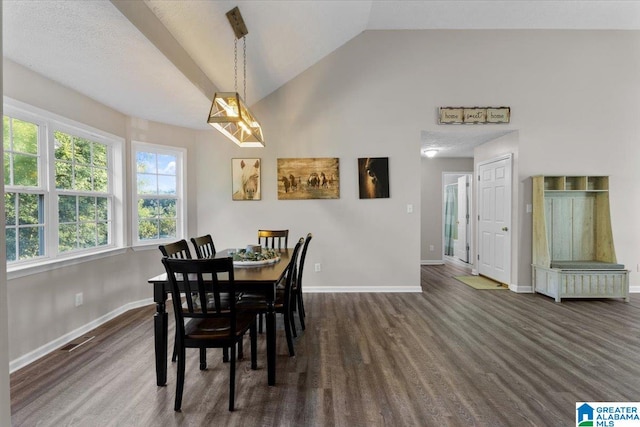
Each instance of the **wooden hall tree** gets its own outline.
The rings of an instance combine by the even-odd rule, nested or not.
[[[605,176],[535,176],[533,180],[533,244],[532,257],[533,285],[535,291],[552,297],[558,302],[563,298],[592,298],[617,297],[629,300],[628,272],[623,265],[617,263],[613,241],[609,203],[609,179]]]

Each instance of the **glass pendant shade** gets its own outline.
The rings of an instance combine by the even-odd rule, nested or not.
[[[208,122],[210,125],[218,130],[240,147],[264,147],[264,141],[261,127],[240,96],[237,92],[216,92],[209,115]]]

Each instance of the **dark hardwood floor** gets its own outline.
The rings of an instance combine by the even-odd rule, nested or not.
[[[14,426],[164,426],[176,425],[301,426],[575,426],[575,402],[580,401],[640,401],[640,295],[632,295],[630,304],[619,300],[568,300],[558,304],[546,296],[498,291],[477,291],[452,278],[470,272],[465,264],[448,262],[445,266],[422,266],[422,294],[305,294],[307,329],[296,341],[296,357],[288,358],[282,325],[278,324],[277,386],[267,387],[265,339],[259,336],[259,370],[251,372],[248,358],[239,363],[237,377],[236,412],[228,413],[228,368],[218,351],[209,351],[209,370],[199,372],[197,351],[189,351],[182,413],[174,413],[175,365],[170,363],[167,388],[155,386],[152,326],[153,306],[133,310],[94,331],[95,339],[71,352],[57,351],[11,375],[12,422]]]

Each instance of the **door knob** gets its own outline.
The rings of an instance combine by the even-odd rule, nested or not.
[[[502,231],[506,231],[504,232],[508,231],[508,227],[502,227]]]

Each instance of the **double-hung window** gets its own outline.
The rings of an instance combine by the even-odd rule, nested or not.
[[[134,160],[135,198],[133,216],[133,235],[134,245],[154,244],[172,241],[182,237],[186,228],[184,212],[185,208],[185,183],[183,178],[185,157],[185,149],[138,142],[132,142],[133,149],[132,156]]]
[[[3,140],[7,263],[10,270],[16,266],[38,264],[83,256],[123,246],[122,181],[122,140],[109,134],[15,101],[5,102],[3,122]]]
[[[3,116],[3,144],[5,192],[4,196],[5,210],[6,258],[7,262],[39,258],[45,256],[45,205],[46,185],[44,161],[42,159],[42,141],[45,136],[43,126],[33,120],[23,120],[13,117]]]
[[[110,210],[112,197],[109,186],[109,145],[58,130],[54,130],[54,149],[55,181],[57,198],[58,244],[58,253],[64,253],[89,248],[105,247],[109,245],[112,225]]]

